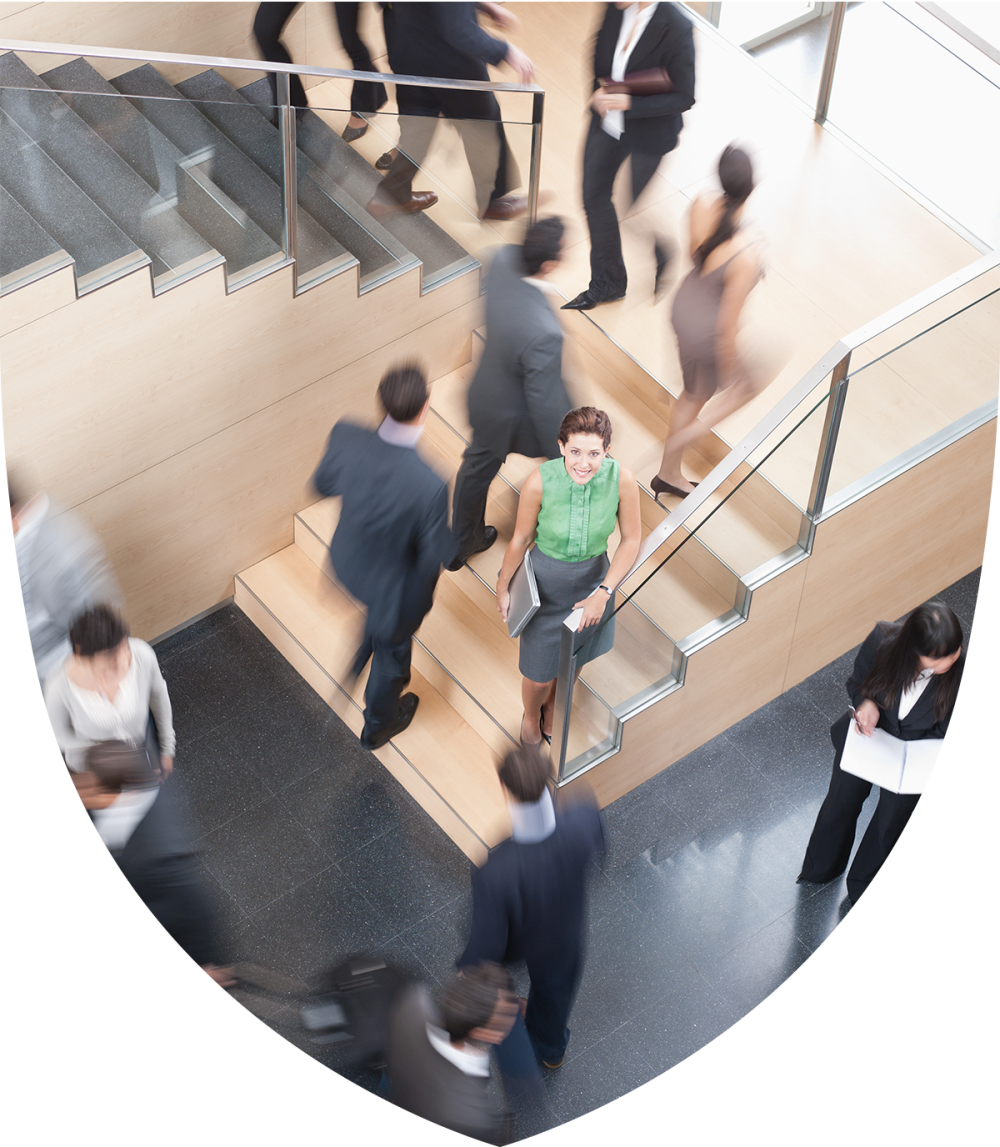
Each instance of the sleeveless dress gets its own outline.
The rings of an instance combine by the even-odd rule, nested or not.
[[[567,472],[562,456],[540,465],[543,488],[535,545],[530,555],[538,586],[540,607],[520,635],[519,668],[522,675],[541,684],[557,677],[562,624],[577,602],[590,595],[603,582],[610,564],[606,551],[608,540],[616,525],[619,499],[620,463],[606,456],[599,471],[584,485],[576,484]],[[581,665],[610,650],[614,642],[614,619],[610,620],[595,634],[597,627],[589,627],[576,636]],[[614,595],[610,597],[603,617],[607,618],[614,610]]]
[[[684,391],[691,397],[704,402],[713,396],[719,388],[717,365],[717,323],[724,287],[724,273],[730,262],[747,248],[743,247],[711,272],[704,274],[695,266],[683,281],[674,298],[671,319],[675,331],[682,370]],[[758,267],[757,282],[762,275]],[[737,371],[741,369],[737,360]]]

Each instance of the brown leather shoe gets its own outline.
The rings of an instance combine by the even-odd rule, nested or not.
[[[526,214],[528,207],[528,197],[524,195],[516,195],[510,194],[494,200],[490,204],[482,217],[485,220],[507,221]]]
[[[409,201],[404,203],[379,201],[376,197],[369,201],[366,208],[369,214],[376,218],[398,213],[415,213],[427,209],[435,204],[438,200],[437,194],[429,192],[413,192]]]

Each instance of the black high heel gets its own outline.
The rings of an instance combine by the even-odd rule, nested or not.
[[[544,719],[542,714],[540,713],[539,725],[542,738],[550,747],[552,741],[551,736],[545,733],[543,725],[544,725]]]
[[[654,494],[655,501],[662,506],[660,499],[660,494],[668,494],[679,497],[683,499],[690,493],[660,479],[657,474],[650,479],[650,487]],[[692,486],[696,488],[700,484],[697,482],[691,482]]]

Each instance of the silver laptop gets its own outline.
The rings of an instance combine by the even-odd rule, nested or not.
[[[510,601],[507,622],[510,637],[516,639],[540,607],[540,599],[529,550],[509,583]]]

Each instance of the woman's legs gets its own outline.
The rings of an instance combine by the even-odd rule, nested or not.
[[[522,700],[524,712],[521,730],[521,739],[524,744],[539,744],[542,738],[540,724],[543,706],[548,706],[549,725],[551,729],[552,713],[552,703],[554,696],[556,683],[555,679],[543,683],[535,682],[527,678],[522,678]]]
[[[683,390],[674,407],[670,432],[664,444],[663,453],[658,475],[661,480],[688,492],[694,488],[691,482],[683,476],[681,469],[681,461],[684,449],[699,438],[705,431],[704,425],[697,422],[698,416],[706,402],[693,398]]]

